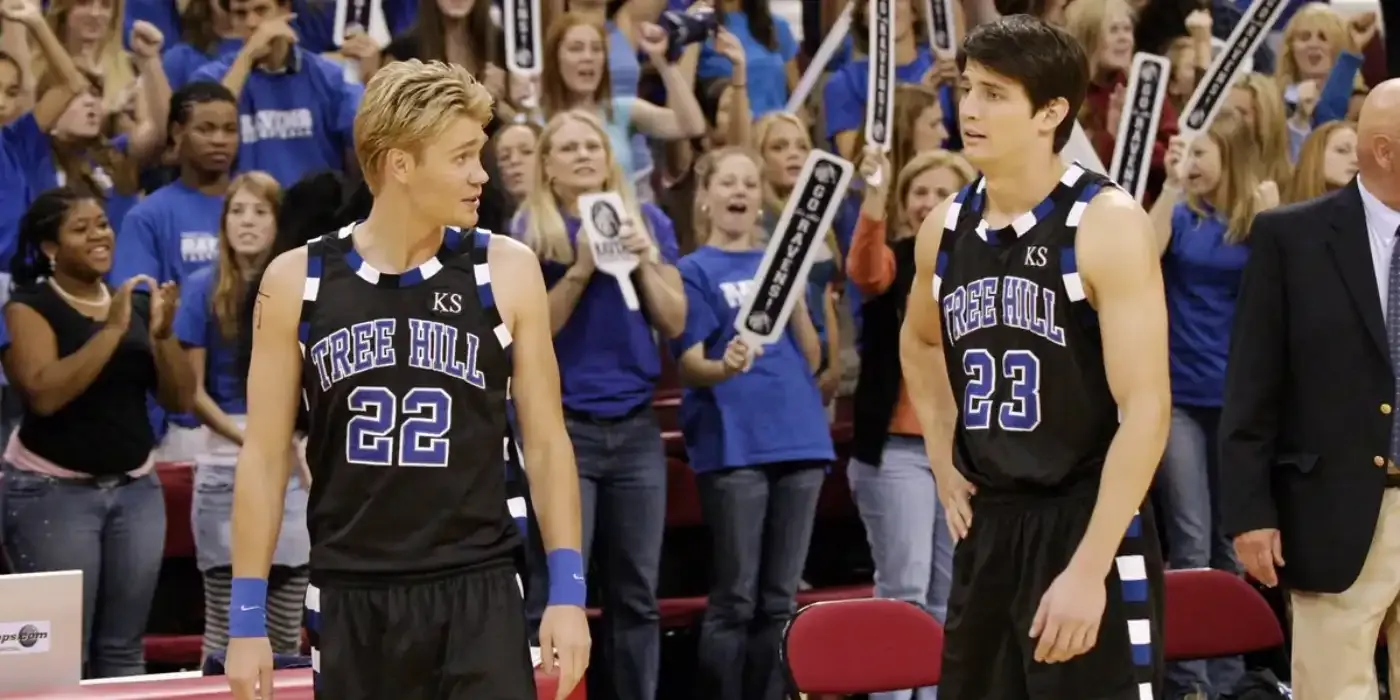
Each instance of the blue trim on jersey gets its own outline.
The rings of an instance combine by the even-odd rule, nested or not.
[[[940,251],[937,256],[935,270],[935,275],[941,278],[946,272],[949,262],[950,257],[948,253]]]
[[[973,188],[977,181],[977,179],[963,187],[956,195],[954,199],[955,203],[961,204],[967,201],[969,193],[972,192]]]
[[[1094,182],[1087,185],[1083,188],[1078,196],[1078,202],[1087,204],[1102,191],[1102,184],[1098,182]]]
[[[442,245],[435,255],[417,267],[399,274],[384,273],[377,270],[362,257],[355,248],[352,241],[344,256],[347,265],[354,273],[363,278],[372,279],[377,287],[394,289],[414,286],[425,281],[441,270],[445,263],[443,259],[445,253],[454,252],[462,241],[463,237],[460,231],[454,228],[446,228],[444,234]],[[353,224],[346,229],[353,232]]]
[[[1061,248],[1060,255],[1060,271],[1062,275],[1066,274],[1070,274],[1078,272],[1077,265],[1076,250],[1072,247]]]
[[[307,279],[320,279],[323,275],[323,260],[321,255],[315,254],[308,247],[307,264]]]

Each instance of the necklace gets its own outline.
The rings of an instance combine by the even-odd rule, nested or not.
[[[48,282],[53,289],[61,296],[67,300],[74,303],[94,307],[105,306],[109,304],[111,299],[109,291],[105,285],[100,286],[100,291],[99,298],[95,299],[85,299],[71,294],[62,288],[55,279],[49,277]]]

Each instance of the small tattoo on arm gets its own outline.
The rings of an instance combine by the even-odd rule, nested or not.
[[[255,329],[261,329],[261,324],[264,300],[271,296],[266,293],[259,291],[256,298],[253,316]]]

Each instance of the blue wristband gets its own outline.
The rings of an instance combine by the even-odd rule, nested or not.
[[[265,579],[249,578],[232,578],[228,618],[228,637],[233,638],[254,638],[267,636],[266,616],[266,604],[268,583]]]
[[[547,566],[549,577],[548,605],[565,605],[581,607],[586,606],[586,583],[584,574],[582,554],[578,551],[570,549],[556,549],[547,554]]]

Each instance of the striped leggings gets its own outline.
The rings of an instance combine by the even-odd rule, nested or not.
[[[268,635],[274,653],[295,655],[300,653],[303,606],[309,581],[308,566],[295,567],[273,566],[269,578],[268,599],[266,604]],[[204,624],[203,653],[206,658],[212,653],[225,651],[228,643],[228,612],[232,576],[230,567],[216,567],[204,572],[205,620]]]

